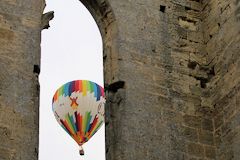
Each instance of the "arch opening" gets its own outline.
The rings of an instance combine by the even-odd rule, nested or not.
[[[81,1],[91,14],[95,20],[96,23],[101,33],[100,37],[102,38],[101,54],[103,50],[103,54],[102,57],[104,72],[104,82],[99,82],[104,84],[108,84],[115,80],[116,76],[115,77],[116,67],[116,63],[114,68],[112,67],[113,65],[114,58],[116,54],[116,48],[114,48],[115,38],[117,35],[117,31],[113,13],[112,12],[108,3],[104,1],[100,3],[100,2],[93,1]],[[44,141],[43,143],[40,136],[40,155],[39,158],[45,159],[43,152],[42,154],[43,147],[42,149],[41,145],[44,145]],[[54,69],[56,73],[55,77],[60,74],[61,74],[61,70],[56,69],[59,68],[56,66],[62,65],[57,62],[53,65],[56,65]],[[73,52],[75,51],[69,47],[64,48],[62,50],[69,53],[64,53],[66,56],[66,54],[70,54],[71,50]],[[44,70],[45,69],[41,68],[40,82],[44,80],[44,75],[42,74]],[[69,23],[67,28],[64,29],[69,30],[70,30],[74,27],[72,27],[73,23]],[[40,122],[40,133],[41,135],[41,130],[41,129],[46,122],[46,121]],[[59,47],[60,48],[62,48],[62,45],[65,45],[63,41],[60,40],[61,41]],[[53,28],[55,24],[52,24],[54,22],[51,22],[51,26],[50,30],[51,29]],[[42,60],[41,65],[43,68],[44,64],[44,60]],[[49,33],[49,29],[47,32],[46,30],[46,37],[47,37]],[[40,116],[43,111],[40,106]],[[40,87],[47,87],[42,84],[44,82],[42,82]],[[68,60],[68,58],[64,56],[63,60]],[[44,39],[45,37],[43,35],[43,41],[42,45],[44,45]],[[47,127],[49,128],[45,128],[45,130],[51,130],[51,128]],[[80,43],[75,41],[72,45],[77,45],[74,43]],[[72,79],[72,76],[69,76],[69,80]],[[56,11],[54,21],[56,21]],[[45,70],[50,70],[47,66]],[[43,133],[46,137],[47,132]],[[51,45],[50,43],[45,45],[47,46]],[[44,119],[41,116],[39,120]],[[60,81],[56,83],[63,83]],[[58,41],[61,39],[59,36]],[[73,69],[75,66],[77,65],[73,65]],[[40,103],[42,107],[43,103]],[[67,38],[64,37],[65,41]],[[44,59],[44,55],[42,56],[43,58],[42,59]],[[50,2],[47,2],[47,6],[48,4]],[[82,53],[85,54],[89,54],[87,53]],[[63,27],[62,25],[60,28]],[[41,52],[44,52],[44,48],[43,51]],[[77,21],[76,18],[75,21]],[[70,38],[69,41],[71,41]],[[58,2],[53,2],[56,3]],[[66,7],[68,6],[63,6]],[[44,35],[44,30],[43,33]],[[77,35],[72,35],[75,36]],[[46,74],[45,77],[46,79]],[[50,82],[53,83],[55,82]],[[42,88],[40,89],[43,90]],[[42,100],[42,95],[41,98]]]

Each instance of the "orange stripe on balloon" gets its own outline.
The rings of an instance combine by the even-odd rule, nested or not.
[[[78,81],[79,85],[79,92],[82,92],[82,80],[80,80]]]
[[[83,143],[83,139],[81,134],[79,133],[81,132],[77,132],[77,135],[79,139],[79,143],[77,144],[82,144]]]
[[[58,98],[58,90],[57,90],[54,96],[54,103]]]
[[[72,136],[75,141],[79,144],[80,144],[80,140],[78,136],[76,134]]]

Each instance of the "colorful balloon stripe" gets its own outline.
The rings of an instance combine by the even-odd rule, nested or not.
[[[98,126],[94,128],[92,132],[91,132],[89,137],[92,137],[98,130],[101,126],[103,122],[103,121],[100,122],[96,125]]]
[[[86,112],[84,116],[84,118],[79,112],[78,114],[76,110],[73,115],[67,114],[66,113],[65,120],[61,119],[60,118],[61,125],[68,134],[73,137],[74,140],[80,145],[88,141],[96,132],[101,125],[102,125],[103,121],[99,121],[99,119],[97,115],[96,115],[93,120],[93,115],[92,117],[91,112]],[[83,128],[83,130],[80,129]],[[84,119],[83,121],[81,120]]]
[[[71,92],[75,92],[79,91],[80,92],[85,96],[87,95],[87,92],[93,93],[94,91],[94,95],[97,99],[97,101],[99,101],[101,96],[104,97],[104,89],[100,86],[96,84],[93,82],[85,80],[78,80],[76,81],[72,81],[67,83],[63,86],[58,89],[55,94],[53,98],[53,102],[57,101],[60,95],[61,96],[69,96],[73,93]]]

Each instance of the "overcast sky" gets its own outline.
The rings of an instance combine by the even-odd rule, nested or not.
[[[49,29],[42,32],[42,45],[40,83],[41,87],[40,98],[40,147],[39,160],[105,160],[105,139],[104,126],[85,144],[83,145],[85,152],[85,156],[79,157],[78,146],[75,142],[59,125],[55,119],[51,104],[53,95],[60,86],[69,81],[80,79],[84,79],[93,81],[103,86],[102,41],[100,33],[94,20],[86,8],[77,0],[47,0],[47,5],[45,12],[54,10],[55,14],[55,18],[50,22],[51,27]]]

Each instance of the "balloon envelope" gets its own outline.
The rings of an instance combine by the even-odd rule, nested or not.
[[[104,106],[105,102],[104,93],[104,89],[96,83],[86,80],[75,80],[77,81],[72,81],[65,84],[60,87],[55,93],[53,98],[52,107],[55,117],[58,122],[67,133],[80,145],[81,145],[88,141],[98,130],[104,122]]]

